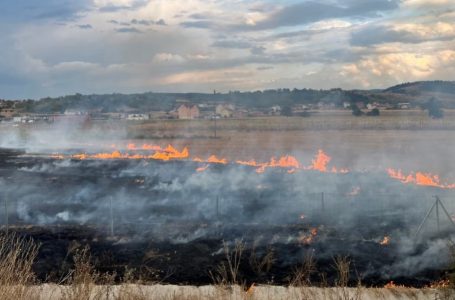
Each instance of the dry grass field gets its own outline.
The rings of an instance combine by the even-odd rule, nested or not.
[[[333,165],[352,169],[381,168],[393,167],[411,171],[416,170],[439,173],[444,176],[455,178],[454,164],[451,157],[455,146],[455,110],[446,110],[444,119],[434,120],[428,117],[425,111],[417,110],[396,111],[383,111],[379,117],[354,117],[347,111],[321,111],[309,117],[273,117],[238,119],[220,119],[216,121],[216,139],[215,137],[215,122],[211,120],[165,120],[131,121],[114,120],[106,121],[94,121],[80,130],[66,127],[60,128],[56,124],[46,125],[27,124],[16,127],[9,125],[0,125],[0,134],[4,135],[13,134],[34,146],[40,144],[44,147],[81,148],[85,149],[107,147],[114,144],[120,148],[125,147],[129,142],[139,146],[145,143],[164,146],[171,144],[178,148],[189,147],[191,156],[204,158],[212,154],[232,160],[269,160],[271,156],[294,155],[303,163],[310,163],[317,150],[322,149],[331,156]]]
[[[134,285],[98,286],[94,285],[86,288],[91,292],[91,297],[68,297],[64,295],[80,296],[78,293],[74,294],[75,287],[69,286],[47,285],[35,286],[30,289],[36,296],[28,299],[45,300],[71,299],[116,300],[205,300],[373,300],[377,299],[384,300],[417,300],[432,299],[445,300],[452,299],[453,293],[447,290],[436,289],[386,288],[331,288],[262,286],[258,286],[248,291],[239,286],[203,286],[199,287],[191,286],[159,285]]]
[[[455,111],[447,111],[444,120],[432,120],[422,111],[384,111],[380,117],[355,117],[346,112],[337,112],[322,112],[309,118],[293,117],[275,117],[232,120],[217,120],[216,129],[216,140],[214,136],[215,121],[205,120],[184,121],[180,120],[151,121],[140,123],[128,123],[127,128],[126,139],[134,144],[151,143],[162,145],[170,143],[178,147],[188,146],[192,155],[204,157],[213,154],[232,160],[240,159],[245,160],[253,158],[259,160],[268,160],[271,156],[294,155],[308,164],[318,149],[322,149],[333,158],[332,163],[340,167],[355,168],[393,167],[408,170],[419,169],[453,176],[452,150],[455,146]]]

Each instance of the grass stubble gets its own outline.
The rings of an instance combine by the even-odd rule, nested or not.
[[[372,299],[455,299],[455,275],[449,276],[449,284],[425,289],[416,289],[400,287],[386,288],[364,288],[359,279],[356,287],[349,286],[351,279],[351,262],[348,256],[334,256],[332,266],[338,275],[334,287],[329,287],[324,273],[318,273],[313,253],[309,252],[289,277],[289,287],[282,286],[247,284],[240,274],[241,264],[248,263],[255,272],[265,274],[270,271],[274,262],[273,250],[269,249],[264,255],[259,256],[253,248],[249,257],[245,257],[246,244],[241,239],[231,244],[224,242],[223,249],[225,259],[216,269],[208,272],[213,281],[213,285],[200,287],[188,286],[164,285],[159,282],[145,283],[131,270],[127,270],[119,284],[115,273],[100,273],[95,269],[88,247],[84,246],[74,250],[73,259],[73,266],[66,276],[57,284],[38,282],[33,270],[33,264],[38,254],[39,245],[29,238],[21,237],[13,233],[1,233],[0,238],[0,299],[9,300],[33,300],[44,299],[79,300],[139,300],[146,299],[175,300],[224,299],[228,300],[271,299],[301,300],[312,299],[349,300]],[[455,263],[455,249],[452,245],[453,258]],[[318,283],[313,283],[312,278],[318,278]]]

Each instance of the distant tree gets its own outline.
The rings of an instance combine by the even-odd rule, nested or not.
[[[439,102],[433,97],[425,104],[425,108],[428,110],[428,114],[431,118],[435,119],[439,119],[443,118],[444,114],[443,110]]]
[[[367,116],[379,116],[380,114],[380,112],[378,108],[375,108],[373,109],[367,113]]]
[[[281,110],[281,115],[286,116],[292,116],[292,107],[287,105],[288,106],[283,106]]]
[[[356,104],[352,103],[351,105],[352,115],[356,116],[360,116],[364,114],[363,113],[360,109]]]

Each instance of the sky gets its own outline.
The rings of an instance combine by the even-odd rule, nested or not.
[[[0,0],[0,98],[11,99],[37,98],[80,93],[182,92],[245,91],[281,88],[329,88],[362,89],[382,88],[405,82],[424,80],[455,80],[455,0],[322,0],[316,1],[274,0]]]

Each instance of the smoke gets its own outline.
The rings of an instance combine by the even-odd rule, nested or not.
[[[9,219],[12,223],[38,225],[72,224],[91,225],[106,231],[113,222],[115,234],[127,236],[130,241],[151,238],[177,244],[184,244],[203,239],[223,239],[230,241],[241,238],[265,248],[269,245],[293,246],[300,245],[301,251],[281,254],[281,263],[293,265],[299,261],[303,251],[313,250],[317,258],[328,260],[337,255],[346,254],[364,262],[363,276],[378,276],[385,279],[416,274],[429,270],[444,268],[448,264],[447,240],[452,238],[450,221],[441,213],[440,236],[436,232],[433,214],[419,237],[414,237],[419,226],[434,201],[433,196],[437,193],[444,202],[453,195],[451,191],[407,185],[388,177],[379,166],[401,164],[380,152],[350,160],[339,159],[336,155],[334,164],[343,166],[347,161],[352,171],[347,174],[322,173],[317,171],[304,171],[288,174],[286,169],[270,168],[263,174],[256,174],[255,168],[233,164],[224,165],[210,164],[207,170],[199,173],[195,171],[200,164],[190,161],[118,160],[92,160],[52,159],[47,155],[53,153],[93,152],[103,150],[111,143],[124,144],[125,131],[103,133],[98,130],[80,130],[69,125],[56,129],[22,131],[18,128],[0,137],[0,146],[26,149],[27,155],[0,157],[0,181],[1,197],[8,200]],[[338,154],[347,156],[349,144],[336,137],[330,143],[339,144]],[[294,150],[298,157],[311,161],[308,151]],[[264,145],[282,142],[278,139],[252,143]],[[390,237],[390,245],[379,245],[386,235]],[[317,229],[317,234],[309,241],[312,227]],[[306,143],[314,143],[313,147],[320,146],[315,138]],[[453,212],[453,206],[446,202],[449,211]],[[429,159],[429,165],[441,158]],[[411,160],[408,167],[417,161]],[[416,146],[426,148],[423,143]]]

